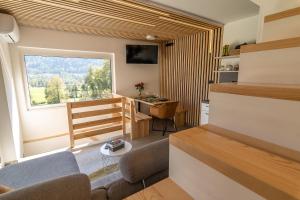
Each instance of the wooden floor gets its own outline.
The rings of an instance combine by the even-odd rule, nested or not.
[[[126,198],[125,200],[192,200],[192,197],[189,195],[181,188],[169,178],[167,178],[137,193]]]

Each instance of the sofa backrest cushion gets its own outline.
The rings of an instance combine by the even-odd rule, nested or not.
[[[164,170],[168,169],[169,165],[169,139],[165,139],[155,142],[154,142],[125,154],[120,160],[120,170],[125,180],[131,183],[135,183],[147,178],[155,174]]]
[[[74,156],[71,152],[67,151],[57,153],[50,155],[38,158],[7,166],[0,170],[0,183],[7,186],[11,188],[17,189],[33,185],[39,183],[54,179],[60,177],[79,173],[79,168]]]
[[[0,200],[91,200],[91,189],[90,182],[86,174],[75,174],[71,175],[62,177],[23,188],[14,190],[0,195]],[[101,200],[103,199],[98,199]]]

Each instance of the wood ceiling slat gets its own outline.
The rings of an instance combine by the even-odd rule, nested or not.
[[[165,12],[170,14],[170,16],[176,16],[177,19],[186,20],[190,20],[185,22],[198,23],[199,25],[201,24],[210,28],[215,29],[213,28],[218,28],[219,26],[208,23],[200,20],[201,19],[196,19],[195,17],[183,15],[183,14],[170,10],[165,10],[167,9],[160,8],[160,9],[165,11]],[[135,3],[141,5],[146,5],[135,0],[123,0],[125,1]],[[148,3],[147,7],[155,9],[158,6],[153,6],[149,4]]]
[[[38,10],[38,12],[32,11],[34,10],[28,11],[27,11],[28,13],[33,12],[33,13],[37,13],[37,16],[35,17],[43,17],[45,15],[47,16],[48,15],[47,11],[48,12],[52,15],[51,16],[59,11],[58,9],[55,11],[50,11],[49,8],[44,9],[41,7],[39,7]],[[65,15],[69,15],[67,14],[71,15],[71,11],[70,13],[64,13],[63,15],[59,15],[54,18],[59,18],[64,16]],[[185,29],[185,27],[181,28],[180,30],[178,26],[175,30],[176,31],[188,30],[190,29]],[[184,31],[184,34],[189,35],[187,34],[192,34],[193,32],[188,31]],[[168,30],[169,26],[164,26],[164,29],[162,30],[167,30],[164,32],[168,32]],[[78,22],[78,19],[72,19],[77,22]],[[97,18],[93,19],[96,21],[97,21]],[[118,26],[120,26],[123,24],[118,24]],[[21,7],[20,9],[23,11],[23,10]],[[135,29],[137,29],[136,26]],[[124,23],[123,25],[125,26]],[[15,7],[14,9],[16,9]],[[69,18],[71,18],[70,16]],[[81,16],[80,18],[82,18]],[[18,15],[17,16],[18,18]],[[38,16],[39,15],[41,16]],[[155,28],[154,29],[155,31]],[[160,30],[161,32],[161,29]]]
[[[49,20],[45,20],[45,22],[51,22],[51,24],[55,26],[59,25],[66,26],[64,27],[68,26],[72,27],[72,26],[80,29],[80,28],[88,30],[93,30],[98,31],[103,30],[100,28],[87,26],[83,25],[71,24],[61,22],[57,20],[53,20],[52,22]],[[123,30],[122,34],[130,34],[138,36],[144,38],[145,34],[144,32],[137,33],[131,32],[129,31],[131,30]],[[36,22],[33,20],[31,20],[31,23],[43,23],[43,20],[40,20]],[[115,29],[106,29],[106,31],[117,32],[119,31]],[[23,22],[21,23],[25,24],[28,22],[26,20],[22,20],[19,22]],[[174,35],[168,34],[168,37],[175,37]]]
[[[153,23],[157,16],[158,15],[154,16],[149,15],[145,17],[145,15],[141,14],[140,14],[134,10],[131,10],[104,6],[99,4],[97,8],[93,3],[93,6],[88,6],[88,1],[84,1],[84,4],[75,4],[69,5],[69,2],[63,1],[55,1],[60,3],[59,4],[59,5],[63,5],[67,7],[81,9],[91,11],[98,13],[102,13],[108,15],[112,15],[120,18],[124,18],[132,20],[140,20],[144,22],[145,23]],[[52,1],[47,1],[50,2],[54,2]]]
[[[132,39],[145,40],[145,36],[149,34],[158,36],[157,41],[171,40],[193,34],[212,29],[218,28],[219,26],[202,21],[189,16],[185,16],[181,13],[177,13],[154,5],[131,0],[82,0],[77,3],[70,0],[0,0],[0,9],[5,11],[15,16],[18,22],[23,25],[42,28],[91,34],[104,36],[117,37]],[[166,17],[167,19],[163,19],[160,17]]]
[[[58,8],[67,9],[65,10],[70,10],[86,14],[89,14],[101,17],[109,18],[122,21],[129,23],[133,23],[142,25],[147,26],[153,27],[155,25],[151,24],[142,22],[143,21],[133,20],[116,16],[112,15],[105,14],[97,12],[87,10],[80,8],[55,3],[43,0],[26,0],[29,1],[42,4],[45,5],[52,6]],[[22,1],[20,0],[13,0],[16,1]]]
[[[58,0],[54,1],[67,6],[70,5],[70,6],[82,9],[86,9],[97,12],[104,12],[105,14],[109,14],[113,13],[122,17],[130,17],[132,16],[139,17],[138,20],[141,17],[146,16],[146,18],[144,19],[151,18],[157,18],[157,16],[161,16],[160,15],[147,12],[143,11],[139,11],[139,10],[117,4],[113,5],[108,5],[111,3],[108,1],[84,1],[84,3],[81,2],[77,3],[70,4],[70,3],[63,0]],[[49,0],[48,0],[50,2],[54,2]]]

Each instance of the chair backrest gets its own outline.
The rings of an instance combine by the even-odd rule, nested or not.
[[[175,116],[177,105],[178,107],[178,101],[167,101],[169,102],[164,102],[164,103],[153,106],[155,108],[156,112],[155,111],[155,116],[162,119],[171,118]]]
[[[67,102],[68,121],[69,125],[70,141],[71,147],[74,147],[74,140],[85,138],[116,131],[123,130],[123,134],[127,133],[126,132],[125,115],[125,98],[121,97],[111,98],[79,102]]]

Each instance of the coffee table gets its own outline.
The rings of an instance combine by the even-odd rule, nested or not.
[[[131,151],[132,147],[132,146],[129,142],[125,141],[125,145],[124,148],[121,149],[114,152],[110,151],[109,149],[105,149],[106,144],[103,144],[100,148],[100,152],[103,163],[103,167],[106,168],[111,165],[115,163],[113,163],[113,158],[118,157],[120,157]]]

